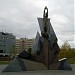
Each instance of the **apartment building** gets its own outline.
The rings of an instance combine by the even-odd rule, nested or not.
[[[14,35],[12,33],[8,33],[0,32],[0,55],[10,55],[10,54],[12,50],[14,46],[15,48],[16,39]]]
[[[23,51],[24,50],[29,50],[27,49],[32,48],[34,39],[22,38],[18,39],[16,39],[16,49],[17,53],[19,53]]]

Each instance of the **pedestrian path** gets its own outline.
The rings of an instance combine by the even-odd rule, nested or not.
[[[0,65],[0,75],[75,75],[75,64],[71,64],[73,71],[60,70],[48,70],[36,71],[31,71],[19,72],[8,72],[2,73],[1,71],[8,65]]]

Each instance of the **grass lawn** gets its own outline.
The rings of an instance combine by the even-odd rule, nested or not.
[[[5,64],[9,64],[11,62],[9,61],[0,61],[0,65]]]
[[[70,59],[67,61],[71,64],[75,64],[75,57]]]
[[[75,57],[73,58],[68,59],[68,62],[71,64],[75,64]],[[12,61],[0,61],[0,65],[4,64],[8,64]]]

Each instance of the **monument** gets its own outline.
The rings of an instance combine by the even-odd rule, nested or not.
[[[16,71],[14,72],[19,71],[27,71],[42,70],[72,70],[72,68],[71,68],[69,63],[68,63],[66,58],[64,58],[60,59],[59,61],[57,56],[60,51],[60,49],[57,43],[57,38],[50,22],[50,18],[48,18],[48,8],[46,7],[45,6],[44,11],[43,18],[38,18],[38,20],[40,28],[41,33],[40,35],[38,31],[35,39],[35,40],[33,44],[32,52],[31,54],[26,51],[24,51],[17,56],[3,71],[4,72],[11,72]]]

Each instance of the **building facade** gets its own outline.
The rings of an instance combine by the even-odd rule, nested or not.
[[[23,51],[24,50],[29,50],[27,49],[32,48],[34,39],[22,38],[18,39],[16,39],[16,49],[17,53],[19,53]]]
[[[10,55],[10,54],[12,50],[15,46],[16,40],[15,36],[11,33],[8,33],[0,32],[0,56],[1,54],[4,55]]]

